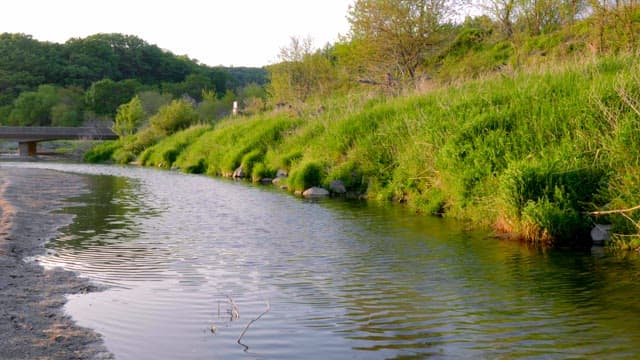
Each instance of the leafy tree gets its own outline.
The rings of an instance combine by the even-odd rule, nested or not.
[[[81,125],[83,121],[84,101],[84,92],[81,88],[73,87],[68,88],[59,88],[57,92],[58,101],[51,109],[51,126],[77,126]]]
[[[51,85],[43,85],[33,92],[23,92],[14,102],[12,111],[9,115],[8,122],[10,125],[31,126],[46,126],[51,125],[51,109],[58,101],[58,95],[55,87]]]
[[[118,107],[114,125],[112,129],[118,136],[123,137],[134,134],[143,122],[146,116],[140,97],[134,96],[131,101]]]
[[[233,103],[236,99],[236,95],[233,91],[229,90],[221,97],[219,99],[218,96],[214,91],[207,91],[203,92],[203,101],[198,104],[196,110],[200,118],[208,122],[212,122],[230,114],[232,110]]]
[[[266,89],[274,103],[293,103],[304,102],[313,95],[326,95],[334,77],[334,68],[330,60],[320,51],[313,51],[313,46],[310,38],[302,39],[292,37],[289,47],[281,48],[279,58],[281,62],[268,67],[270,82]]]
[[[198,122],[199,118],[197,113],[190,102],[182,99],[180,100],[174,100],[169,104],[159,109],[158,113],[151,117],[149,121],[149,127],[156,130],[164,135],[168,135],[180,130],[184,129]]]
[[[513,26],[515,20],[516,20],[518,8],[517,0],[490,0],[482,3],[483,8],[493,19],[497,21],[503,34],[508,38],[512,36],[514,31]]]
[[[242,110],[244,114],[249,115],[255,114],[260,112],[265,109],[266,101],[266,92],[264,88],[256,83],[251,83],[244,87],[241,92],[239,98],[242,104]]]
[[[129,79],[117,82],[110,79],[104,79],[93,83],[86,93],[86,102],[88,109],[99,115],[105,115],[114,116],[118,107],[127,102],[132,98],[141,84],[137,80]]]
[[[351,26],[350,37],[355,47],[356,62],[364,65],[364,71],[378,79],[385,77],[392,77],[396,79],[413,81],[418,75],[418,70],[428,56],[435,53],[447,37],[445,24],[454,12],[456,4],[453,0],[356,0],[349,12],[348,17]]]
[[[171,94],[164,93],[160,93],[156,91],[150,90],[140,92],[137,96],[140,100],[145,113],[149,116],[153,115],[158,112],[161,107],[170,103],[172,99]]]

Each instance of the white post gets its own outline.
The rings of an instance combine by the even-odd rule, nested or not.
[[[233,116],[236,116],[238,111],[238,105],[237,101],[234,101],[233,104],[233,108],[232,112]]]

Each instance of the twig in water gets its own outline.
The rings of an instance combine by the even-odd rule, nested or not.
[[[244,347],[244,352],[248,351],[249,347],[243,343],[242,344],[241,340],[247,331],[250,326],[256,321],[258,320],[267,313],[269,312],[271,307],[269,302],[267,302],[267,309],[263,312],[257,317],[249,322],[244,329],[237,340],[237,343]]]
[[[236,320],[239,318],[239,309],[238,307],[233,300],[228,294],[227,297],[229,301],[232,306],[231,313],[231,321]]]

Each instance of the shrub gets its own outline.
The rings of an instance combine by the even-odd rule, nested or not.
[[[105,141],[100,143],[92,148],[84,154],[84,161],[91,163],[103,163],[112,160],[112,156],[115,150],[121,146],[119,141]]]
[[[149,121],[150,127],[154,128],[167,135],[172,134],[180,130],[185,129],[198,122],[199,118],[197,113],[190,102],[183,100],[174,100],[169,104],[160,108],[157,114],[151,117]]]
[[[288,181],[289,188],[294,191],[303,191],[312,187],[321,185],[324,177],[324,171],[322,165],[316,162],[309,161],[301,164],[293,169]]]
[[[511,224],[513,230],[519,232],[527,239],[535,242],[540,241],[544,243],[562,246],[567,245],[579,245],[580,240],[590,240],[587,235],[592,222],[586,214],[589,206],[595,206],[596,198],[606,184],[608,176],[606,172],[601,169],[593,167],[586,167],[563,169],[558,163],[548,162],[539,163],[528,161],[515,163],[506,170],[500,180],[500,195],[504,208],[503,214],[507,223]]]
[[[257,163],[253,166],[251,174],[251,178],[253,182],[257,182],[265,178],[271,178],[275,175],[275,171],[271,169],[268,168],[264,163],[260,162],[261,163]]]
[[[252,171],[255,164],[259,162],[264,158],[264,154],[260,149],[256,149],[246,154],[242,157],[241,164],[245,173],[248,174],[252,174]]]

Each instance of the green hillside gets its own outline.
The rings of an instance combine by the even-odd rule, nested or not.
[[[61,125],[72,126],[96,119],[112,120],[118,106],[129,101],[136,94],[146,92],[149,103],[187,96],[198,101],[203,100],[203,91],[213,91],[219,99],[230,91],[237,95],[249,84],[265,85],[267,71],[256,68],[230,68],[206,66],[184,56],[178,56],[134,36],[118,34],[99,34],[79,39],[71,39],[63,44],[41,42],[28,35],[3,33],[0,37],[0,125]]]

